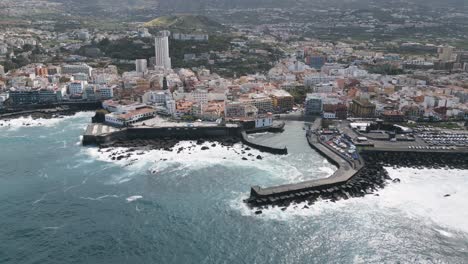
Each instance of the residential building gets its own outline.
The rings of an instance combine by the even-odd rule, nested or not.
[[[319,115],[322,113],[323,109],[323,102],[322,97],[318,94],[307,94],[305,104],[305,114],[308,115]]]
[[[257,117],[258,113],[258,109],[254,106],[250,104],[247,104],[239,102],[226,102],[225,105],[225,117],[228,118],[253,118]]]
[[[52,90],[17,90],[13,91],[9,90],[9,96],[10,100],[13,105],[19,105],[36,104],[55,103],[59,100],[58,96],[56,92]]]
[[[350,107],[350,111],[353,115],[355,117],[363,117],[368,118],[375,117],[376,107],[377,106],[369,101],[370,100],[364,99],[354,99]]]
[[[142,107],[144,108],[140,108],[126,112],[118,112],[110,113],[105,115],[105,122],[111,125],[124,127],[127,126],[131,125],[139,121],[140,121],[154,117],[156,114],[156,110],[152,108],[148,107]]]
[[[92,72],[92,67],[91,67],[88,65],[83,63],[83,64],[64,65],[62,66],[61,71],[62,74],[70,74],[83,73],[89,76],[91,76]]]
[[[168,38],[171,32],[167,31],[161,31],[159,35],[155,39],[155,67],[160,67],[166,69],[171,69],[171,59],[169,55],[169,42]]]
[[[147,60],[145,59],[137,59],[135,62],[136,68],[136,72],[141,73],[146,73],[148,71]]]
[[[283,112],[290,111],[293,109],[294,103],[294,98],[291,94],[286,91],[282,90],[275,89],[273,90],[268,91],[268,93],[272,99],[273,107],[274,110],[278,112]]]
[[[87,83],[88,82],[80,81],[75,81],[69,84],[69,94],[73,96],[74,95],[82,94]]]

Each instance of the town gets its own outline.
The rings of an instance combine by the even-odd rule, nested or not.
[[[170,52],[171,38],[202,42],[208,39],[208,35],[173,33],[164,30],[155,33],[153,57],[134,60],[134,70],[122,72],[117,66],[107,63],[94,67],[84,62],[66,62],[58,64],[33,63],[5,72],[4,67],[0,67],[1,79],[0,107],[4,113],[27,109],[42,108],[64,104],[102,102],[102,106],[106,111],[105,122],[113,126],[122,127],[130,126],[138,121],[156,116],[187,122],[228,120],[233,121],[254,121],[257,128],[273,125],[272,120],[282,114],[292,114],[303,118],[319,116],[325,119],[374,118],[415,126],[419,123],[462,129],[468,119],[468,92],[466,85],[468,78],[468,53],[450,46],[429,46],[406,42],[403,46],[418,50],[432,49],[432,53],[409,60],[401,54],[380,52],[365,49],[365,44],[353,45],[340,42],[334,43],[315,40],[292,42],[288,48],[293,51],[281,58],[266,72],[259,72],[236,77],[224,77],[205,67],[173,68]],[[23,48],[37,44],[35,38],[17,38],[7,37],[1,45],[3,53],[13,48]],[[239,39],[231,43],[233,51],[248,43]],[[78,38],[91,39],[88,32],[80,32]],[[151,35],[145,28],[140,28],[140,32]]]

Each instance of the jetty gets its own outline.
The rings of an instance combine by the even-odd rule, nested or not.
[[[336,172],[328,178],[312,180],[296,183],[264,188],[257,186],[251,186],[250,197],[244,201],[250,206],[260,208],[271,205],[284,206],[283,210],[292,203],[307,202],[309,206],[319,199],[325,199],[334,202],[341,199],[348,199],[352,197],[359,197],[372,194],[377,190],[383,188],[391,180],[398,183],[400,179],[391,179],[384,167],[391,166],[409,166],[421,168],[426,167],[451,169],[455,168],[468,169],[468,148],[450,149],[410,149],[406,146],[399,144],[392,146],[387,144],[376,147],[364,147],[351,158],[324,142],[319,132],[322,120],[317,118],[306,133],[306,137],[309,145],[338,168]]]
[[[293,184],[288,184],[266,188],[262,188],[259,186],[253,186],[251,189],[250,198],[246,202],[255,206],[264,205],[274,203],[280,203],[289,200],[293,200],[302,199],[316,194],[332,192],[339,186],[346,184],[349,180],[361,170],[365,163],[361,159],[354,161],[346,159],[331,149],[321,141],[317,132],[321,125],[321,119],[316,119],[307,132],[307,138],[308,144],[326,158],[333,164],[339,168],[334,174],[327,178],[307,181]]]

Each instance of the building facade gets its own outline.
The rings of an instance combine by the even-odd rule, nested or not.
[[[361,117],[370,118],[375,117],[376,107],[376,105],[371,103],[370,101],[362,99],[358,100],[359,99],[354,99],[350,107],[350,111],[353,115],[355,117]]]
[[[168,31],[161,31],[159,37],[158,35],[155,39],[155,67],[160,67],[166,69],[171,69],[171,59],[169,53],[169,38],[170,32]]]
[[[308,94],[306,98],[305,105],[305,114],[308,115],[319,115],[322,113],[323,109],[323,101],[321,97],[315,94]]]

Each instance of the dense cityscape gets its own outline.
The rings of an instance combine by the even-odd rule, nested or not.
[[[131,1],[7,0],[0,2],[0,150],[0,181],[5,187],[0,210],[5,212],[3,240],[13,242],[0,247],[0,263],[46,263],[52,252],[60,252],[50,263],[357,263],[465,263],[467,259],[466,193],[468,158],[468,10],[462,1],[389,1],[367,0],[345,1],[279,1],[135,0]],[[28,254],[18,254],[21,245],[27,248]],[[73,250],[62,248],[64,240]],[[292,245],[297,238],[305,245]],[[238,237],[240,231],[249,243]]]

